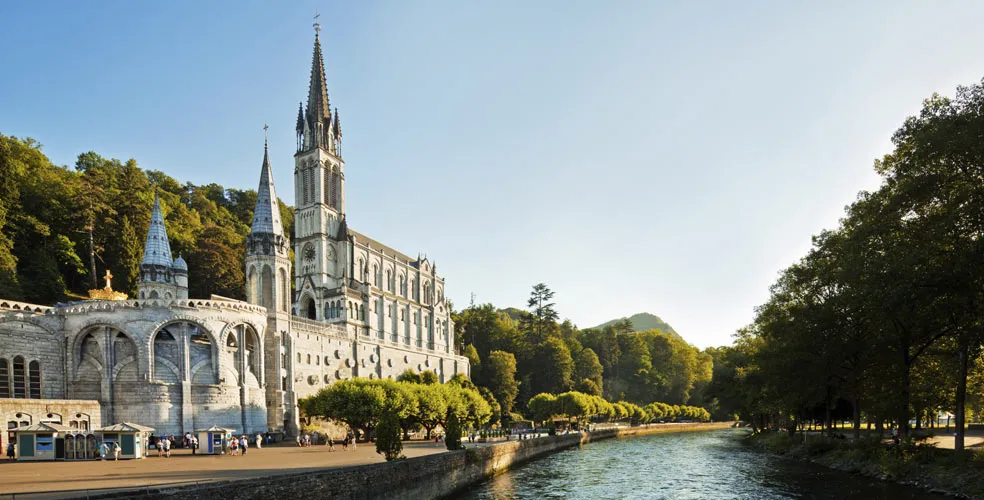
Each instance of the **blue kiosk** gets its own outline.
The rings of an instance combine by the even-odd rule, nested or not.
[[[223,444],[227,445],[236,429],[232,429],[215,426],[206,429],[196,431],[199,442],[199,454],[223,454]]]

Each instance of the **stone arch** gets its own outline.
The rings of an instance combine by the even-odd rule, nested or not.
[[[159,297],[158,291],[156,290],[152,290],[149,295],[148,298],[151,299],[158,299]]]
[[[151,343],[151,379],[157,382],[170,383],[179,383],[181,379],[181,371],[178,366],[183,358],[183,347],[177,336],[163,326],[154,333]]]
[[[298,314],[303,317],[311,320],[317,319],[316,302],[313,296],[305,292],[302,296],[298,304],[299,309]]]

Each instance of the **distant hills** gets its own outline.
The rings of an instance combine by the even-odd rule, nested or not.
[[[654,314],[644,312],[635,314],[627,318],[619,318],[608,321],[593,327],[595,329],[600,329],[622,320],[627,319],[631,322],[635,331],[644,331],[652,329],[659,329],[665,333],[680,337],[679,333],[674,330],[670,325]]]

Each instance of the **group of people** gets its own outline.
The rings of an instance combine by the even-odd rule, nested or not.
[[[110,445],[105,441],[100,445],[99,450],[100,460],[106,460],[107,456],[110,451]],[[118,441],[114,440],[112,443],[112,450],[114,461],[118,461],[121,451],[121,447]]]
[[[356,449],[356,440],[353,432],[348,432],[341,441],[337,441],[329,434],[324,434],[324,444],[330,451],[334,451],[336,443],[342,445],[343,450]],[[319,433],[316,431],[311,434],[304,433],[297,436],[296,441],[298,447],[308,447],[319,443]]]

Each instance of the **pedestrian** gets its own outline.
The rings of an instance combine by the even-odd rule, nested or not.
[[[263,442],[263,437],[261,433],[257,433],[256,438],[256,447],[261,450]]]
[[[100,460],[105,460],[107,455],[108,455],[109,451],[108,445],[104,442],[103,442],[100,447],[99,451],[100,455]]]
[[[233,437],[230,444],[231,454],[231,455],[235,456],[238,455],[239,442],[237,437],[233,436]]]
[[[169,458],[170,456],[171,441],[170,438],[165,438],[163,441],[164,454],[166,458]]]
[[[223,436],[221,442],[222,454],[226,456],[229,452],[229,444],[228,440],[226,436]]]
[[[302,446],[301,441],[301,436],[299,433],[298,436],[296,438],[296,442],[298,447],[300,447]]]
[[[192,435],[190,438],[190,445],[192,450],[192,454],[195,455],[197,454],[197,450],[199,445],[197,436]]]
[[[334,451],[334,442],[333,438],[329,435],[328,434],[326,442],[326,446],[328,446],[330,452]]]
[[[158,457],[161,457],[163,452],[163,445],[162,443],[163,439],[161,438],[156,438],[155,442],[154,442]]]
[[[9,460],[13,461],[15,458],[15,446],[12,440],[8,444],[6,451],[6,454]]]
[[[349,437],[346,433],[346,436],[344,437],[342,442],[343,446],[343,450],[348,450],[349,442]]]
[[[113,447],[114,461],[118,461],[121,452],[121,448],[118,441],[114,441],[113,443]]]
[[[354,451],[357,447],[357,437],[355,433],[351,433],[352,439],[351,437],[351,442],[352,448]]]
[[[248,448],[248,439],[246,435],[243,435],[240,441],[241,449],[242,449],[242,453],[243,457],[247,452]]]

